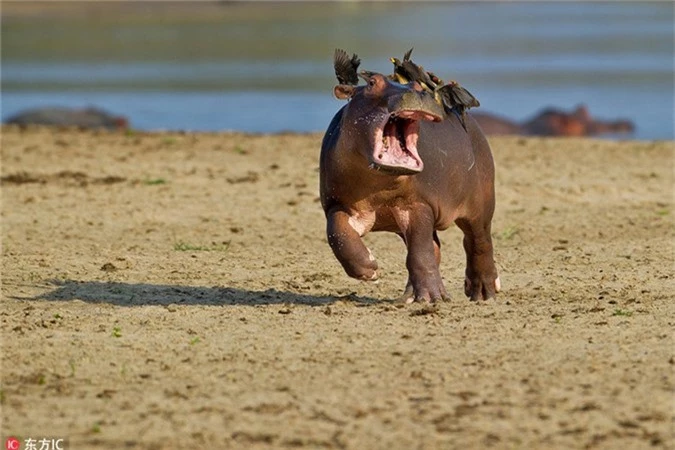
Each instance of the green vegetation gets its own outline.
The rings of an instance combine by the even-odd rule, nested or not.
[[[629,317],[633,315],[632,311],[625,310],[621,309],[615,309],[615,310],[612,315],[615,316],[620,316]]]
[[[121,332],[121,328],[119,327],[113,327],[112,336],[118,338],[122,336]]]
[[[494,236],[498,239],[501,240],[510,240],[516,235],[520,233],[520,229],[516,226],[509,226]]]
[[[197,245],[190,244],[183,241],[176,241],[174,244],[174,251],[218,251],[222,252],[226,251],[229,247],[231,241],[225,241],[219,245],[214,243],[209,246]]]

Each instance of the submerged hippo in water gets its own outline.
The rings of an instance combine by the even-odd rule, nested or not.
[[[39,108],[23,111],[7,119],[6,123],[11,124],[24,125],[47,125],[56,126],[77,127],[86,129],[99,128],[103,128],[113,130],[124,130],[128,128],[128,122],[125,117],[112,115],[105,111],[96,108],[76,109],[54,107],[50,108]]]
[[[510,134],[540,136],[591,136],[603,134],[624,133],[634,132],[634,124],[627,120],[603,121],[592,118],[586,106],[580,104],[574,111],[570,113],[554,108],[548,108],[542,111],[532,118],[522,123],[517,123],[508,119],[487,113],[473,113],[474,117],[484,132],[489,135],[505,135]]]
[[[439,270],[441,254],[437,231],[446,229],[454,222],[463,230],[467,264],[464,287],[466,295],[473,300],[490,299],[499,290],[500,284],[493,257],[491,222],[495,205],[493,160],[488,142],[474,120],[468,115],[465,131],[457,115],[447,115],[432,96],[415,83],[399,84],[378,73],[361,72],[360,76],[366,80],[366,86],[340,84],[333,89],[337,98],[350,100],[333,118],[323,139],[320,161],[320,196],[327,220],[327,239],[335,255],[349,276],[363,280],[378,279],[377,262],[360,238],[370,231],[391,231],[401,236],[407,248],[408,282],[402,298],[406,301],[432,301],[448,298]]]

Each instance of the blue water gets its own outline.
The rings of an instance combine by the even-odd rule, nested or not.
[[[607,119],[628,118],[636,123],[635,139],[673,139],[673,3],[636,3],[451,3],[388,7],[375,5],[327,5],[328,14],[305,18],[273,11],[274,20],[247,19],[241,22],[170,23],[140,24],[131,20],[92,24],[81,29],[45,22],[15,24],[3,19],[2,44],[2,117],[36,106],[97,106],[128,117],[135,128],[207,131],[232,130],[263,132],[323,130],[342,103],[331,96],[334,80],[331,58],[335,46],[361,55],[362,68],[391,73],[390,56],[398,56],[414,45],[413,59],[442,77],[457,79],[481,100],[481,109],[522,121],[546,106],[570,109],[584,102],[594,117]]]

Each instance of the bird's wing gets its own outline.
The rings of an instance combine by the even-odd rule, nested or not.
[[[476,107],[480,106],[479,102],[468,90],[458,85],[453,88],[453,92],[456,98],[458,103],[459,103],[467,108]]]
[[[334,55],[334,65],[335,73],[339,83],[341,84],[358,85],[358,73],[357,71],[360,61],[355,53],[351,58],[349,56],[343,49],[336,49]]]
[[[441,95],[449,104],[449,106],[461,106],[466,108],[479,107],[480,105],[479,101],[467,90],[454,81],[452,81],[438,89],[440,91]]]

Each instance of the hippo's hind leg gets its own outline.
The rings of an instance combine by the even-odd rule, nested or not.
[[[415,298],[415,294],[412,282],[409,276],[403,295],[398,299],[405,303],[410,303],[414,302]],[[436,231],[434,230],[433,234],[434,248],[434,253],[436,264],[440,272],[441,253],[440,248],[441,244]],[[442,293],[442,298],[445,299],[447,298],[447,294],[443,288]],[[400,233],[396,233],[405,241],[406,240],[404,235]]]
[[[334,209],[327,214],[327,238],[330,246],[336,257],[342,265],[347,274],[351,277],[366,281],[372,281],[378,278],[377,270],[378,266],[376,261],[369,249],[364,245],[359,234],[352,226],[349,222],[349,216],[344,210]]]
[[[500,283],[493,256],[493,247],[491,237],[491,214],[485,216],[475,220],[459,219],[456,222],[464,234],[463,243],[467,259],[466,276],[464,289],[467,296],[473,301],[493,298],[500,289]]]

